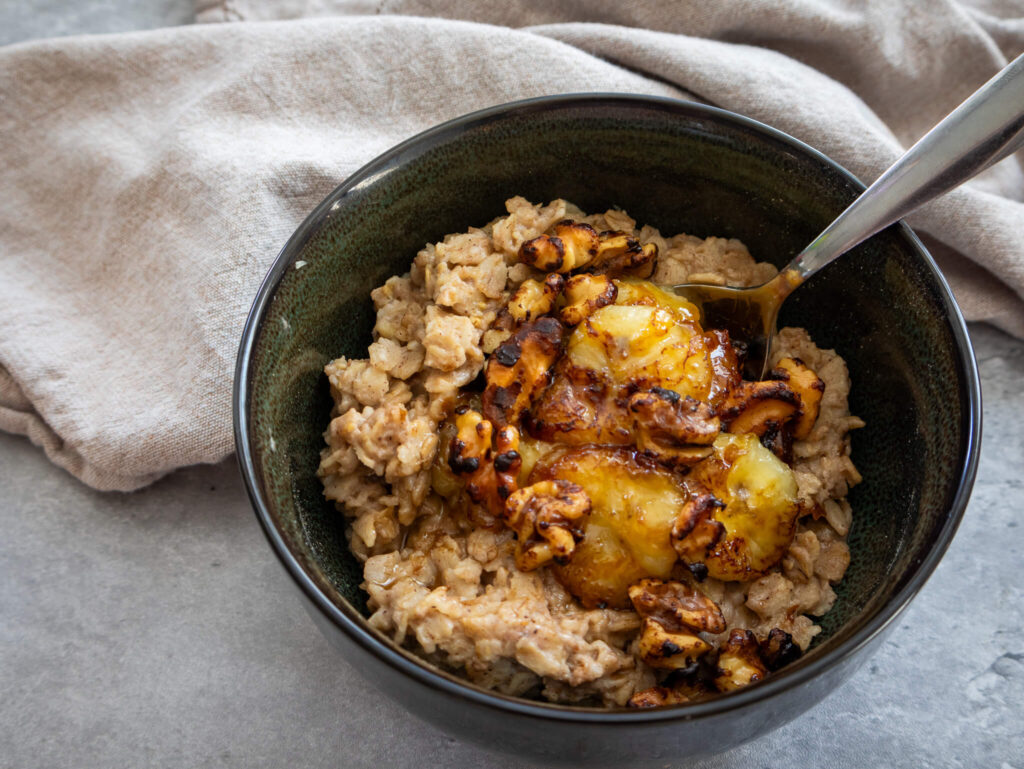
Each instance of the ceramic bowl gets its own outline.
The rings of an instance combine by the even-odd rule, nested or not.
[[[980,435],[980,396],[976,366],[963,320],[946,283],[917,237],[903,223],[890,227],[818,274],[788,299],[780,323],[807,327],[819,346],[835,349],[847,360],[852,381],[851,410],[868,424],[853,434],[853,457],[865,480],[849,494],[855,521],[849,540],[853,558],[833,609],[819,621],[824,630],[804,657],[764,682],[699,703],[653,710],[600,710],[517,699],[483,690],[418,658],[368,627],[359,566],[346,548],[343,517],[323,497],[315,473],[331,403],[323,365],[337,356],[365,357],[375,316],[368,293],[391,275],[405,273],[422,245],[504,214],[503,200],[517,194],[542,203],[561,196],[592,212],[618,206],[664,232],[739,237],[756,257],[782,266],[864,189],[859,181],[819,152],[763,124],[717,109],[660,98],[580,94],[527,101],[476,112],[422,133],[374,160],[331,193],[287,242],[260,288],[246,323],[237,365],[234,411],[237,451],[249,494],[266,535],[321,629],[349,662],[415,713],[455,735],[523,755],[600,763],[699,755],[734,747],[788,721],[826,696],[863,663],[937,565],[958,526],[975,477]]]

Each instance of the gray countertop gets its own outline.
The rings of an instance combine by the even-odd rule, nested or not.
[[[530,766],[514,757],[491,755],[420,722],[365,681],[318,633],[266,543],[248,504],[233,461],[184,469],[136,494],[105,494],[93,491],[52,465],[26,439],[0,434],[0,763],[5,767],[317,767]],[[702,767],[973,767],[1024,769],[1024,576],[1024,526],[1020,525],[1024,462],[1024,345],[986,326],[972,327],[985,397],[985,436],[980,473],[966,517],[947,555],[879,652],[838,692],[797,720],[768,736],[704,763]],[[70,32],[119,31],[188,21],[191,5],[187,0],[74,2],[70,0],[0,0],[0,43]]]

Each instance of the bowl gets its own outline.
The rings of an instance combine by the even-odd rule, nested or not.
[[[343,517],[323,498],[316,472],[331,403],[323,365],[337,356],[365,357],[375,316],[368,293],[391,275],[404,273],[422,245],[504,214],[503,200],[517,194],[542,203],[561,196],[592,212],[616,205],[664,232],[739,237],[758,259],[784,265],[864,189],[857,179],[822,154],[777,130],[729,112],[674,100],[626,95],[567,95],[514,103],[470,114],[422,133],[380,156],[345,181],[314,210],[282,249],[257,293],[240,342],[234,393],[235,438],[242,474],[262,529],[319,627],[350,663],[410,710],[454,735],[522,755],[598,764],[707,754],[728,749],[782,725],[829,694],[871,655],[944,554],[964,512],[976,472],[980,437],[980,393],[976,365],[962,316],[931,257],[907,225],[893,225],[828,267],[789,297],[780,324],[806,326],[819,346],[836,349],[847,360],[853,385],[849,407],[868,424],[853,434],[853,456],[865,480],[850,493],[855,522],[849,538],[852,560],[833,609],[819,621],[824,630],[803,657],[762,683],[697,703],[651,710],[612,710],[558,705],[495,694],[430,664],[368,627],[359,566],[346,547]]]

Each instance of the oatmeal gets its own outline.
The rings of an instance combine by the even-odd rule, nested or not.
[[[363,565],[371,625],[427,659],[487,688],[560,702],[643,707],[683,702],[759,680],[798,656],[821,630],[814,620],[829,610],[850,558],[845,540],[853,518],[845,495],[861,479],[849,457],[848,431],[863,424],[848,411],[849,377],[843,360],[833,351],[819,349],[803,329],[783,328],[773,344],[770,379],[751,383],[740,378],[742,351],[723,331],[701,328],[694,307],[657,286],[695,281],[757,286],[776,274],[772,265],[755,262],[740,241],[679,235],[667,238],[616,210],[589,216],[561,199],[544,206],[512,197],[507,216],[421,249],[406,275],[393,277],[371,294],[378,316],[366,360],[339,358],[326,366],[334,404],[319,471],[326,495],[348,519],[349,547]]]

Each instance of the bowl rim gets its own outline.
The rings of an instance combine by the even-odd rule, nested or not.
[[[827,654],[796,664],[756,685],[691,704],[639,710],[593,708],[533,701],[489,691],[428,664],[411,653],[388,645],[369,628],[363,615],[347,604],[341,608],[325,594],[291,551],[277,527],[261,486],[248,422],[256,341],[279,284],[303,247],[348,193],[377,180],[402,153],[449,134],[453,137],[483,123],[511,115],[520,115],[549,108],[616,106],[667,111],[681,117],[711,119],[766,136],[832,168],[861,191],[866,186],[845,168],[804,142],[759,121],[719,108],[673,98],[640,94],[588,92],[544,96],[510,102],[467,113],[416,134],[368,162],[337,186],[304,220],[281,249],[259,287],[244,324],[237,358],[232,394],[232,411],[237,462],[252,506],[270,546],[305,596],[325,617],[368,653],[418,682],[456,698],[503,712],[559,722],[580,722],[606,726],[706,718],[736,710],[809,682],[827,669],[856,654],[895,621],[926,582],[945,553],[963,517],[977,473],[981,434],[981,390],[977,364],[964,319],[946,280],[919,238],[902,220],[894,225],[920,256],[936,280],[964,372],[969,406],[966,416],[966,457],[946,520],[927,555],[912,566],[909,578],[901,590],[875,611],[860,628]]]

